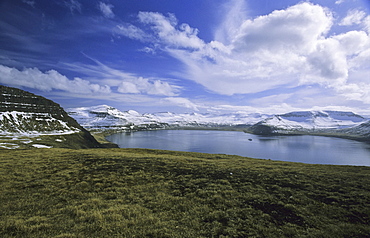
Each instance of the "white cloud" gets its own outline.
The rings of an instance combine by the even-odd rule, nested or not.
[[[94,61],[98,65],[86,65],[66,64],[70,69],[88,75],[89,81],[100,82],[108,85],[111,87],[117,87],[118,92],[126,94],[141,94],[163,96],[177,96],[180,87],[170,84],[164,79],[150,78],[146,78],[139,76],[135,74],[129,73],[109,67],[94,59],[87,56],[85,56]]]
[[[317,44],[324,39],[333,22],[333,18],[330,12],[320,6],[307,3],[301,3],[285,10],[275,11],[268,15],[244,21],[232,38],[231,44],[225,45],[220,42],[211,42],[196,51],[189,51],[173,48],[168,50],[172,55],[185,63],[188,67],[188,77],[210,89],[218,93],[227,95],[259,92],[285,85],[295,86],[299,85],[299,78],[308,72],[321,75],[323,71],[312,71],[313,65],[308,61],[308,57],[317,49]],[[339,72],[332,72],[333,76]]]
[[[167,44],[172,47],[181,48],[185,48],[198,49],[204,46],[204,42],[197,37],[198,29],[192,28],[187,24],[178,25],[175,16],[171,14],[167,17],[159,13],[149,12],[141,12],[137,15],[142,24],[150,25],[154,35],[156,39]]]
[[[343,3],[344,2],[346,1],[344,0],[338,0],[334,3],[338,5]]]
[[[6,66],[0,65],[0,82],[8,85],[25,87],[37,89],[44,91],[60,90],[71,93],[88,94],[97,93],[101,93],[106,94],[111,92],[110,87],[105,85],[93,84],[86,80],[79,78],[75,78],[72,80],[54,70],[43,72],[36,68],[26,68],[22,70],[19,70],[15,68],[11,68]]]
[[[35,5],[35,1],[31,0],[22,0],[22,2],[31,6],[32,7],[36,6]]]
[[[98,7],[99,9],[106,18],[114,18],[115,16],[115,14],[114,14],[112,9],[115,7],[111,4],[108,4],[101,2],[100,1]]]
[[[314,42],[325,34],[330,28],[332,24],[332,15],[320,6],[307,3],[303,3],[291,7],[285,10],[277,10],[267,15],[258,17],[252,20],[244,21],[234,39],[233,44],[237,51],[249,52],[262,50],[275,51],[287,51],[297,53],[308,53],[314,46]]]
[[[340,21],[339,25],[346,26],[350,26],[356,24],[361,24],[363,19],[365,18],[366,14],[364,11],[361,11],[356,9],[352,9],[347,12],[347,16]]]
[[[148,36],[144,31],[137,27],[131,24],[125,23],[123,24],[117,25],[117,29],[114,31],[118,34],[132,39],[143,41],[147,41]]]
[[[177,20],[174,15],[165,16],[159,13],[141,12],[138,16],[141,22],[150,27],[151,31],[145,31],[147,38],[174,57],[183,62],[187,67],[186,74],[182,76],[190,79],[217,93],[227,95],[253,93],[279,88],[292,88],[302,85],[319,85],[322,89],[329,88],[338,94],[352,100],[368,101],[369,96],[364,89],[354,93],[356,87],[367,88],[368,83],[355,78],[359,75],[364,75],[370,71],[368,64],[370,44],[369,39],[369,33],[359,30],[350,31],[337,35],[328,35],[334,23],[333,14],[327,8],[307,2],[303,2],[283,10],[274,11],[270,14],[241,22],[226,18],[218,32],[228,32],[228,38],[223,43],[219,41],[213,41],[206,43],[197,36],[198,31],[185,24],[179,26]],[[351,11],[352,18],[347,23],[359,23],[360,18],[363,24],[369,16],[365,17],[362,12]],[[227,15],[232,18],[237,8],[231,8],[231,13]],[[230,27],[231,31],[222,30],[226,27]],[[242,1],[235,1],[238,7]]]
[[[175,90],[176,92],[176,89],[168,83],[160,80],[150,80],[146,78],[140,77],[133,78],[131,77],[129,78],[121,78],[122,82],[119,84],[118,88],[118,92],[122,93],[139,94],[157,95],[166,96],[174,96],[176,95]]]
[[[68,1],[64,1],[65,6],[70,9],[69,10],[73,15],[75,11],[76,11],[80,13],[81,13],[82,6],[80,2],[76,0],[70,0]]]
[[[195,111],[199,111],[198,107],[200,106],[198,105],[197,105],[189,100],[189,99],[181,97],[168,97],[161,100],[161,101],[165,103],[169,103],[173,105],[174,105],[191,109]]]
[[[232,36],[233,37],[239,29],[239,27],[246,19],[246,1],[242,0],[234,0],[230,1],[226,1],[228,2],[223,6],[221,7],[224,7],[227,13],[222,22],[220,27],[216,30],[215,35],[215,40],[216,40],[225,44],[231,43],[229,42],[233,40]]]
[[[369,35],[370,33],[370,16],[368,16],[364,18],[363,22],[364,28],[367,32]]]
[[[122,81],[118,88],[118,92],[123,93],[136,94],[140,93],[140,92],[136,84],[132,82],[130,82],[124,81],[123,83]]]

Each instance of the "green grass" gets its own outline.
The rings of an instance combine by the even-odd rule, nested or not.
[[[315,165],[252,159],[234,156],[137,149],[98,149],[80,150],[58,149],[35,149],[31,150],[0,150],[0,237],[259,237],[367,237],[370,233],[370,167]]]

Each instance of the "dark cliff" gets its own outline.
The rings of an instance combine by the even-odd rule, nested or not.
[[[2,134],[21,133],[40,134],[52,136],[53,135],[58,135],[63,136],[64,142],[58,147],[73,148],[89,148],[100,147],[100,145],[93,136],[68,115],[60,105],[50,100],[26,91],[15,88],[0,85],[0,131]]]

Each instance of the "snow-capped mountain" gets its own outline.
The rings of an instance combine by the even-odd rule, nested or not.
[[[267,135],[280,134],[309,134],[342,136],[356,138],[369,137],[370,133],[369,120],[359,115],[352,112],[332,111],[299,111],[276,115],[255,114],[241,112],[224,114],[216,113],[186,113],[180,114],[168,112],[155,113],[151,114],[141,114],[132,110],[122,112],[110,106],[102,105],[101,106],[77,108],[72,108],[67,110],[70,116],[74,118],[83,126],[88,129],[110,129],[133,130],[161,129],[164,128],[205,128],[216,129],[221,128],[236,129],[240,129],[250,133]]]
[[[68,114],[78,121],[80,125],[88,129],[133,129],[138,126],[153,128],[160,127],[158,128],[164,127],[163,123],[149,116],[150,115],[141,114],[133,110],[122,112],[115,108],[105,105],[98,105],[100,106],[89,107],[71,108],[67,109]]]
[[[256,124],[251,128],[252,132],[259,134],[286,134],[298,132],[317,132],[331,130],[335,130],[349,128],[357,126],[368,121],[367,119],[359,115],[352,112],[328,111],[299,111],[279,115],[275,115],[260,122]]]
[[[220,127],[242,125],[250,125],[254,124],[268,116],[256,113],[255,114],[231,113],[226,114],[210,113],[204,113],[206,114],[198,113],[189,113],[177,114],[169,112],[150,114],[148,116],[157,120],[168,124],[172,126],[187,127],[191,126],[208,127]]]
[[[112,128],[123,129],[137,129],[137,127],[141,127],[142,129],[149,128],[188,127],[219,127],[243,125],[251,125],[267,117],[266,115],[258,114],[245,114],[241,113],[229,114],[215,114],[187,113],[179,114],[168,112],[163,112],[151,114],[141,114],[132,110],[122,112],[115,108],[105,105],[99,105],[101,106],[73,108],[67,109],[67,112],[83,126],[88,129],[95,129]]]

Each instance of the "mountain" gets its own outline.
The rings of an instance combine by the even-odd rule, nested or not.
[[[365,118],[352,112],[334,111],[297,111],[284,114],[270,115],[255,113],[245,113],[241,112],[224,114],[216,113],[182,113],[163,112],[150,114],[148,113],[144,114],[131,110],[123,112],[115,108],[105,105],[99,105],[101,106],[74,108],[67,109],[68,114],[75,119],[84,127],[91,131],[96,130],[121,130],[125,131],[138,130],[191,128],[192,129],[223,129],[242,130],[248,133],[264,135],[283,135],[306,134],[345,137],[355,139],[367,140],[370,136],[370,122]]]
[[[369,121],[365,118],[352,112],[330,111],[299,111],[279,115],[275,115],[257,123],[250,128],[249,131],[256,134],[282,134],[323,133],[327,132],[344,133],[346,129],[358,126]]]
[[[84,127],[90,130],[99,129],[116,129],[129,130],[152,129],[175,128],[212,128],[246,126],[251,125],[267,117],[267,116],[256,113],[254,114],[241,113],[219,114],[215,113],[215,114],[188,113],[178,114],[170,112],[162,112],[151,114],[148,113],[142,114],[132,110],[122,112],[115,108],[105,105],[99,105],[101,106],[73,108],[67,109],[68,114],[75,119]]]
[[[196,127],[211,128],[234,127],[243,127],[247,126],[252,125],[263,119],[268,116],[262,114],[256,113],[240,113],[242,112],[222,114],[218,113],[189,113],[177,114],[169,112],[164,112],[160,113],[156,113],[149,116],[159,121],[166,123],[172,126],[183,127]]]
[[[85,107],[73,108],[67,109],[68,114],[76,120],[85,128],[89,130],[104,129],[132,130],[133,129],[155,129],[164,128],[168,125],[159,121],[149,115],[141,114],[133,110],[122,112],[115,108],[105,105],[98,105],[100,106],[89,107]]]
[[[342,129],[337,131],[337,133],[340,133],[348,136],[350,139],[351,137],[355,139],[370,141],[370,121],[367,121],[356,126],[349,128]]]
[[[13,143],[22,140],[21,148],[28,147],[49,147],[88,148],[99,147],[100,145],[91,135],[91,134],[78,124],[74,119],[69,116],[59,104],[45,98],[20,89],[8,87],[0,85],[0,147],[5,148],[19,148],[19,143]],[[35,141],[26,140],[24,137],[33,138]]]

